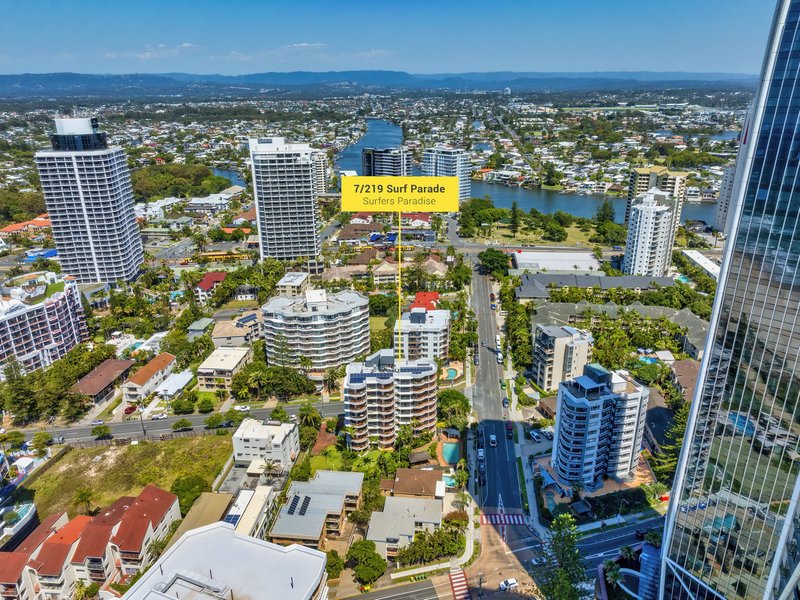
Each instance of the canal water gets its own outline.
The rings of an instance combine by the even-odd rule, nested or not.
[[[600,195],[588,195],[566,194],[549,190],[520,188],[472,181],[472,197],[490,197],[497,207],[510,208],[515,200],[521,210],[527,211],[534,207],[541,212],[551,214],[557,211],[562,211],[576,216],[592,218],[607,197]],[[399,146],[402,142],[402,131],[400,127],[384,120],[370,119],[367,123],[367,131],[357,142],[345,148],[337,155],[336,164],[338,170],[352,170],[361,175],[361,149],[370,147],[381,148]],[[700,220],[712,225],[715,219],[716,204],[710,203],[684,203],[681,220]],[[616,220],[621,223],[624,218],[626,199],[608,197],[614,207]]]

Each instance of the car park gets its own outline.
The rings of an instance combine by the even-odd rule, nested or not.
[[[490,447],[496,447],[497,445],[497,439],[495,435],[493,434],[489,436],[489,443]]]

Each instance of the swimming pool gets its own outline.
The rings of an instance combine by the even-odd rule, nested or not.
[[[449,380],[453,380],[457,377],[458,373],[456,369],[452,368],[448,368],[446,372],[447,372],[446,379]]]
[[[453,443],[447,442],[443,444],[442,453],[443,457],[447,464],[452,465],[456,465],[460,458],[460,443]]]
[[[446,486],[447,487],[451,488],[455,488],[456,486],[456,481],[454,477],[450,475],[444,475],[442,479]]]
[[[556,507],[555,496],[554,492],[550,491],[546,491],[544,494],[545,502],[547,506],[548,510],[553,511]]]
[[[680,275],[676,277],[676,281],[687,284],[691,282],[692,280],[687,276],[683,274]]]
[[[646,364],[654,364],[658,363],[658,359],[653,357],[641,357],[640,356],[639,361]]]
[[[745,414],[732,412],[728,414],[728,421],[731,423],[738,433],[750,436],[754,435],[755,431],[755,425]]]

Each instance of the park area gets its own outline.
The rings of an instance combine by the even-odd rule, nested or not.
[[[71,517],[80,512],[73,502],[77,490],[89,488],[93,493],[92,504],[103,507],[126,495],[135,496],[148,484],[153,484],[163,489],[169,490],[176,478],[184,476],[201,476],[210,486],[232,452],[232,442],[230,437],[213,435],[182,438],[159,442],[143,442],[135,445],[109,446],[71,450],[61,457],[47,471],[20,490],[22,498],[36,502],[39,515],[43,517],[54,512],[68,511]]]

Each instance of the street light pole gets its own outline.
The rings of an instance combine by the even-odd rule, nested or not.
[[[146,437],[146,431],[145,427],[143,423],[142,412],[143,411],[139,410],[140,423],[142,428],[143,436],[144,437]]]

